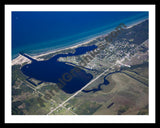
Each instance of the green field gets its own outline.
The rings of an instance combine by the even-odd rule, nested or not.
[[[141,72],[141,74],[136,74],[130,70],[125,69],[118,73],[113,73],[115,74],[109,75],[106,79],[110,82],[108,86],[103,85],[101,90],[94,93],[92,92],[84,93],[82,92],[68,102],[67,105],[72,108],[72,111],[77,114],[88,115],[138,115],[144,115],[148,114],[148,86],[144,85],[145,81],[147,85],[148,79],[148,78],[144,76],[140,75],[145,73]],[[91,89],[95,87],[98,82],[102,83],[102,80],[93,82],[89,87],[88,85],[87,89]],[[144,66],[142,67],[141,67],[141,71],[145,71],[146,73],[146,67]],[[140,67],[137,67],[132,69],[132,70],[136,71],[136,69]]]
[[[81,92],[62,106],[55,110],[51,115],[144,115],[148,114],[148,65],[143,64],[141,65],[135,66],[131,68],[126,68],[121,70],[121,72],[111,74],[106,78],[109,82],[108,86],[102,85],[101,90],[94,93],[92,92],[87,93]],[[13,80],[12,87],[12,115],[45,115],[50,112],[50,110],[55,108],[73,94],[67,94],[60,89],[53,83],[49,83],[43,82],[40,84],[37,83],[41,82],[31,78],[29,80],[31,83],[26,80],[27,76],[23,75],[20,69],[20,66],[13,66],[12,69],[13,76],[12,79]],[[102,76],[86,88],[84,90],[97,88],[100,83],[103,83],[105,74]],[[32,85],[32,81],[36,86]]]
[[[43,82],[39,85],[37,84],[41,82],[37,80],[32,78],[28,79],[28,77],[23,74],[20,69],[21,66],[19,65],[14,65],[16,66],[12,66],[12,114],[15,115],[45,115],[50,112],[50,110],[56,107],[70,96],[70,94],[67,94],[60,89],[59,89],[57,85],[53,83],[49,83]]]

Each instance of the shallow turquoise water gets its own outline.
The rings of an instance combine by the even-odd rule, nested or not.
[[[102,34],[106,33],[113,29],[121,23],[123,23],[127,25],[137,22],[146,18],[148,18],[148,12],[12,12],[12,59],[16,57],[17,57],[19,52],[22,52],[30,54],[39,54],[47,51],[51,51],[57,49],[71,46],[89,39],[99,35]]]

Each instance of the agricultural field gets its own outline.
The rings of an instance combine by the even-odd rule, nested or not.
[[[120,72],[111,74],[106,78],[109,82],[109,84],[107,85],[103,85],[101,90],[96,92],[90,92],[86,93],[82,92],[79,94],[74,98],[67,103],[67,106],[72,109],[73,112],[79,114],[86,115],[84,114],[95,115],[135,115],[139,114],[140,115],[144,115],[148,114],[148,86],[147,86],[142,82],[148,78],[143,76],[142,76],[146,71],[146,66],[142,66],[144,67],[140,66],[131,70],[137,71],[137,69],[141,68],[141,71],[144,71],[144,73],[141,72],[141,75],[136,74],[131,74],[132,72],[125,69]],[[90,89],[94,87],[87,87],[88,88]]]
[[[54,108],[67,98],[71,95],[69,94],[67,94],[58,88],[58,86],[53,83],[45,82],[41,82],[35,79],[31,78],[29,78],[22,73],[20,69],[20,65],[14,65],[16,66],[12,66],[12,81],[13,79],[12,86],[12,114],[15,115],[19,114],[22,115],[46,115],[50,110]]]

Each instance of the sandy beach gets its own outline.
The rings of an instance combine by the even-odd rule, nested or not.
[[[105,36],[103,35],[99,35],[101,36],[97,36],[93,38],[89,39],[89,40],[79,44],[75,44],[74,46],[66,47],[68,48],[63,48],[56,50],[51,51],[49,52],[43,53],[39,55],[31,56],[32,58],[37,60],[38,61],[42,61],[45,59],[39,59],[39,57],[40,57],[54,53],[58,52],[63,50],[74,49],[81,46],[89,43],[95,39],[99,37]],[[27,64],[28,62],[28,64],[32,62],[27,58],[21,55],[19,55],[19,56],[12,60],[12,65],[21,65],[26,62]]]
[[[133,28],[132,27],[141,23],[145,21],[146,20],[148,19],[143,19],[145,20],[142,20],[138,22],[134,23],[127,27],[127,29],[129,28]]]
[[[18,56],[18,57],[12,60],[12,65],[21,65],[26,62],[27,63],[31,63],[31,61],[27,58],[21,55]]]
[[[32,56],[30,56],[38,61],[42,61],[45,59],[40,59],[38,58],[52,53],[58,52],[63,50],[74,49],[81,46],[89,43],[95,39],[99,37],[102,37],[108,35],[109,32],[110,33],[109,31],[108,33],[97,36],[93,38],[92,38],[89,40],[85,42],[78,44],[76,44],[76,45],[65,48],[60,49],[44,53],[40,54],[41,55]],[[18,57],[12,60],[12,65],[21,65],[26,62],[27,63],[31,63],[31,61],[27,58],[21,55],[18,56]],[[127,29],[132,27],[136,25],[141,23],[142,22],[146,20],[146,19],[141,21],[131,24],[133,25],[128,26]]]

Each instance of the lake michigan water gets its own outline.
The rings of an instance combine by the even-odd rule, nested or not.
[[[144,19],[148,18],[148,12],[19,12],[15,11],[17,12],[12,12],[12,59],[16,58],[18,56],[19,52],[23,52],[31,55],[35,55],[49,51],[51,51],[62,48],[71,46],[76,44],[81,43],[94,37],[108,32],[116,27],[121,23],[128,25],[135,23]]]
[[[104,34],[117,27],[121,23],[127,25],[132,24],[141,20],[148,18],[148,12],[12,12],[12,59],[18,56],[18,52],[26,53],[31,55],[38,54],[51,50],[52,51],[59,48],[69,47],[69,46],[77,44],[99,35]],[[34,61],[30,64],[24,65],[21,69],[24,74],[30,78],[34,78],[43,82],[48,82],[59,83],[62,77],[64,81],[64,74],[69,73],[75,67],[64,62],[59,62],[56,60],[60,57],[79,55],[83,54],[96,48],[98,46],[92,45],[93,46],[80,47],[75,49],[76,53],[63,54],[59,54],[45,61]],[[93,76],[89,73],[82,69],[81,71],[75,75],[72,75],[72,80],[66,80],[65,86],[61,88],[64,92],[72,94],[76,92],[86,85],[90,81],[92,80]],[[104,83],[100,84],[97,89],[94,89],[86,92],[95,91],[101,90],[101,85],[110,83],[104,78]]]

